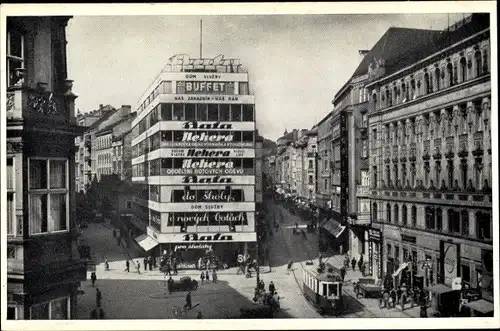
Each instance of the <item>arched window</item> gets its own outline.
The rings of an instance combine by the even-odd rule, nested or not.
[[[393,102],[390,89],[388,88],[386,88],[386,94],[387,104],[389,107],[392,106]]]
[[[469,232],[469,214],[467,210],[463,210],[461,213],[461,235],[464,236],[468,237],[470,233]]]
[[[399,206],[396,204],[394,208],[394,218],[395,224],[399,224]]]
[[[488,54],[486,50],[483,50],[483,74],[487,74],[489,71]]]
[[[407,209],[406,205],[403,205],[402,208],[402,222],[403,226],[407,226]]]
[[[378,212],[377,203],[373,203],[372,212],[372,219],[375,223],[377,220],[377,214]]]
[[[465,57],[461,57],[460,62],[460,66],[461,82],[465,82],[467,79],[467,65]]]
[[[415,228],[417,224],[417,211],[416,206],[412,206],[411,211],[411,219],[412,223],[411,226]]]
[[[416,95],[415,91],[416,87],[416,84],[415,79],[412,79],[410,83],[410,97],[412,100],[415,99]]]
[[[408,91],[406,87],[406,84],[404,83],[402,83],[401,88],[402,98],[402,102],[404,102],[408,101]]]
[[[452,86],[453,84],[453,65],[450,63],[448,63],[447,66],[447,74],[448,82],[448,86]]]
[[[425,73],[424,78],[424,88],[425,94],[427,94],[431,93],[430,87],[430,83],[429,74],[427,73]]]
[[[387,223],[391,223],[391,205],[388,203],[386,206],[386,221]]]
[[[377,94],[375,91],[372,95],[372,100],[374,104],[374,106],[377,110],[378,107],[377,100]]]
[[[474,55],[475,61],[475,65],[476,77],[477,77],[481,76],[482,72],[482,68],[481,53],[480,51],[476,51]]]
[[[437,208],[436,211],[436,230],[438,231],[442,231],[442,210],[441,208]]]
[[[436,90],[439,90],[440,88],[440,79],[441,79],[440,75],[441,73],[439,68],[436,68],[435,72],[436,82]]]
[[[425,217],[426,229],[433,230],[435,229],[435,217],[434,213],[435,211],[433,207],[426,207],[425,210]]]

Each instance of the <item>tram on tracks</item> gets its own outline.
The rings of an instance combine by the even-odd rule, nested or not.
[[[343,291],[341,276],[329,268],[326,268],[329,270],[320,270],[317,265],[308,265],[304,267],[303,276],[303,292],[305,297],[317,310],[321,315],[330,314],[338,315],[344,310]]]

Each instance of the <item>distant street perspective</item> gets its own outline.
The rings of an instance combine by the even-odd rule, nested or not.
[[[497,106],[491,91],[493,57],[490,40],[491,19],[485,3],[484,12],[450,10],[451,14],[344,14],[174,15],[160,11],[147,16],[103,15],[32,16],[6,11],[6,186],[7,262],[7,320],[94,320],[294,319],[387,318],[485,318],[494,316],[494,250],[495,230],[494,198],[496,148],[495,144]]]

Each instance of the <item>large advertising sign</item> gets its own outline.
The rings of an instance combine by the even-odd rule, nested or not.
[[[256,232],[250,232],[222,233],[217,231],[207,232],[198,232],[176,233],[159,233],[150,227],[148,227],[147,234],[160,242],[179,243],[179,249],[208,249],[208,247],[203,247],[189,246],[199,244],[210,243],[208,244],[223,242],[256,242]],[[181,246],[185,244],[185,248]]]
[[[200,176],[196,175],[182,176],[178,176],[175,175],[171,176],[166,176],[161,178],[158,176],[150,176],[148,179],[148,183],[151,185],[176,185],[187,184],[196,186],[200,185],[255,185],[255,176],[217,176],[219,175],[211,176]]]
[[[341,163],[340,168],[341,185],[340,192],[340,203],[341,225],[347,225],[348,221],[348,214],[347,210],[348,202],[348,185],[349,181],[348,170],[349,163],[348,158],[347,125],[347,121],[346,112],[342,110],[340,113],[340,163]]]
[[[454,278],[458,277],[458,273],[459,261],[460,258],[459,253],[459,248],[458,244],[453,243],[443,242],[443,260],[442,265],[443,263],[444,282],[445,284],[451,286]]]
[[[166,175],[217,175],[221,176],[226,175],[251,175],[255,174],[254,169],[240,169],[242,168],[235,169],[230,167],[208,168],[203,167],[197,168],[190,167],[192,168],[165,169],[162,169]],[[223,165],[228,165],[231,163],[226,163]],[[203,164],[207,163],[205,160]]]
[[[200,148],[192,148],[188,149],[178,148],[161,148],[149,154],[151,159],[159,157],[171,157],[194,158],[255,158],[255,149],[238,149]]]
[[[177,81],[177,93],[184,94],[234,94],[234,82],[214,81]]]

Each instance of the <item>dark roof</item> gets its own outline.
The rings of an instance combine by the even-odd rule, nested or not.
[[[112,110],[105,112],[105,114],[90,126],[90,129],[94,129],[96,128],[102,123],[110,117],[120,109],[115,109],[113,110]]]
[[[125,116],[119,120],[115,122],[108,125],[100,130],[96,132],[96,136],[97,135],[101,133],[105,133],[104,132],[109,130],[118,125],[132,118],[132,116],[129,116],[127,115]]]
[[[449,28],[431,36],[428,42],[424,40],[420,40],[416,47],[413,46],[405,52],[401,53],[399,57],[393,58],[391,62],[386,63],[385,75],[389,75],[398,71],[405,67],[410,65],[452,45],[457,43],[477,33],[486,29],[490,26],[489,14],[473,14],[465,18],[465,20],[459,21]]]
[[[132,132],[132,129],[130,129],[126,131],[119,135],[115,137],[113,137],[113,141],[121,140],[122,138],[131,132]]]

